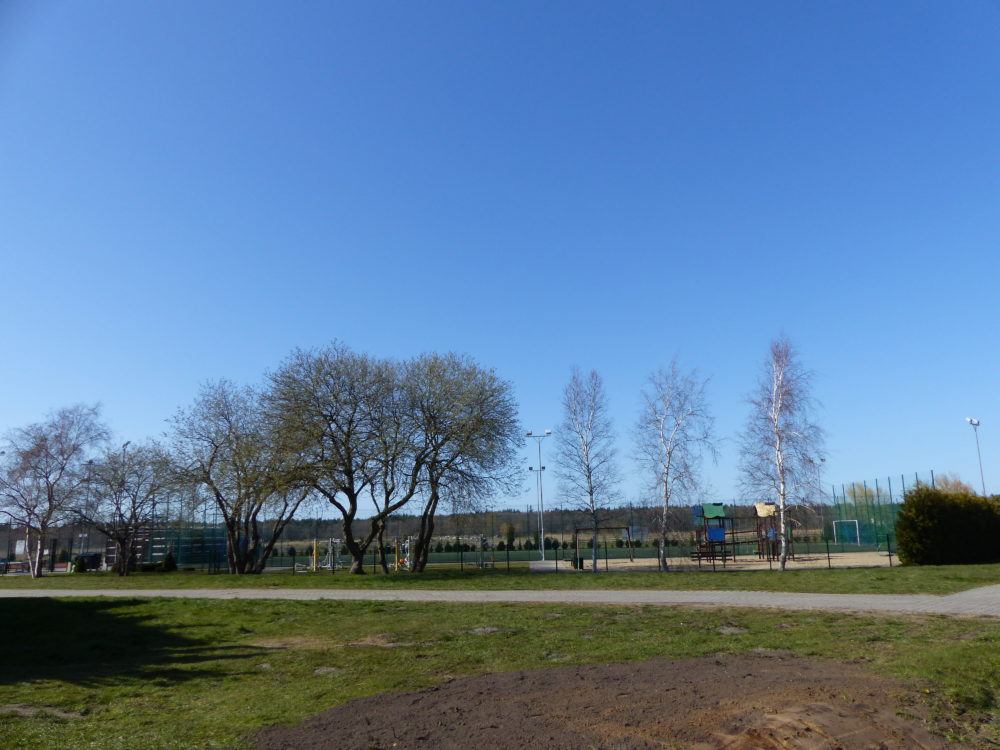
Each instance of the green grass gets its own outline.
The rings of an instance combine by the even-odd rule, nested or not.
[[[449,589],[508,590],[515,589],[658,589],[681,590],[746,590],[829,593],[947,594],[1000,582],[1000,564],[972,565],[798,570],[794,571],[689,572],[531,573],[524,564],[511,569],[481,570],[433,569],[423,574],[401,574],[352,576],[345,572],[292,574],[288,571],[268,573],[258,576],[211,575],[203,572],[154,573],[136,574],[123,578],[102,572],[79,575],[53,574],[34,581],[25,576],[0,576],[0,588],[70,588],[74,589],[131,588],[170,589],[209,588],[250,588]]]
[[[138,745],[153,749],[240,747],[251,731],[266,724],[299,722],[311,714],[352,699],[394,690],[417,690],[456,676],[556,666],[747,652],[759,648],[787,650],[806,657],[854,662],[902,678],[936,705],[944,729],[959,737],[996,720],[1000,681],[1000,620],[962,618],[850,616],[839,613],[788,613],[728,609],[497,604],[468,605],[379,602],[307,602],[167,599],[147,600],[58,599],[0,600],[0,618],[9,639],[0,673],[0,704],[18,704],[81,713],[81,718],[59,718],[52,714],[21,717],[0,713],[0,737],[4,748],[68,747],[130,750]],[[476,634],[476,628],[499,628],[498,632]],[[719,635],[723,626],[735,629],[735,635]],[[318,675],[319,667],[338,671]]]

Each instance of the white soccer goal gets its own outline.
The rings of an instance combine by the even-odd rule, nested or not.
[[[838,543],[837,532],[837,524],[853,524],[855,529],[855,542],[859,547],[861,545],[858,520],[854,519],[849,520],[843,520],[833,521],[833,527],[834,543]]]

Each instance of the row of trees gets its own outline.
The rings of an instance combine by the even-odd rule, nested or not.
[[[414,572],[426,567],[436,515],[443,502],[455,510],[518,487],[519,472],[514,460],[522,440],[511,385],[464,356],[429,354],[405,361],[375,358],[334,343],[322,349],[294,351],[258,388],[242,387],[225,380],[205,384],[192,405],[176,412],[162,441],[113,448],[96,406],[77,406],[58,411],[43,422],[10,432],[0,460],[0,505],[13,523],[27,530],[32,574],[39,575],[48,529],[69,520],[89,524],[115,541],[121,574],[127,574],[136,540],[161,502],[216,507],[226,530],[229,570],[234,573],[259,573],[288,523],[305,503],[325,502],[337,512],[354,573],[363,573],[365,551],[375,542],[386,571],[384,535],[391,515],[405,508],[421,519],[410,557]],[[756,388],[749,397],[750,415],[740,443],[743,487],[747,496],[778,500],[780,517],[782,569],[788,553],[788,509],[816,491],[823,437],[811,416],[810,378],[787,339],[774,340]],[[674,363],[652,374],[642,394],[643,406],[635,427],[636,454],[659,498],[661,564],[665,570],[669,509],[698,490],[702,459],[715,456],[714,422],[707,406],[706,380]],[[600,375],[574,370],[563,395],[564,420],[557,434],[557,463],[565,495],[588,513],[596,540],[602,520],[601,508],[615,504],[618,480],[613,427]],[[365,531],[355,534],[358,510],[369,503],[376,509]]]
[[[419,506],[420,529],[411,558],[414,571],[424,570],[439,506],[467,507],[496,492],[510,492],[519,478],[514,461],[521,439],[511,384],[468,358],[452,354],[426,354],[407,361],[374,358],[336,343],[320,350],[295,350],[258,388],[238,386],[225,380],[205,384],[191,406],[177,410],[162,441],[109,449],[110,434],[95,406],[76,406],[55,412],[46,421],[10,432],[0,464],[0,507],[13,523],[27,530],[32,576],[40,575],[46,537],[52,527],[70,520],[89,524],[116,542],[120,574],[127,574],[137,536],[147,527],[157,503],[208,504],[218,510],[226,531],[229,569],[232,573],[260,573],[285,527],[304,503],[326,502],[339,513],[344,542],[352,558],[352,572],[362,573],[365,552],[374,541],[382,552],[382,567],[387,570],[383,539],[388,516],[404,507]],[[360,507],[369,500],[376,509],[366,533],[356,536],[353,528]]]
[[[824,434],[814,420],[810,372],[803,367],[793,346],[785,337],[774,340],[755,387],[748,397],[749,417],[739,442],[742,490],[747,497],[777,501],[780,527],[780,569],[785,570],[789,548],[789,510],[795,504],[807,502],[818,494]],[[668,368],[652,372],[641,395],[642,408],[634,428],[635,455],[660,503],[659,529],[660,569],[668,570],[667,544],[669,509],[680,501],[693,499],[700,486],[700,470],[704,457],[715,458],[717,442],[706,395],[707,380],[693,371],[684,371],[675,359]],[[595,541],[603,518],[601,508],[615,504],[619,479],[614,430],[601,377],[595,370],[585,375],[575,368],[563,393],[564,419],[556,435],[557,470],[565,496],[589,514]],[[598,571],[596,542],[592,546],[592,570]]]

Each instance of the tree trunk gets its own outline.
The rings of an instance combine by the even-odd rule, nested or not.
[[[413,559],[411,566],[412,572],[423,572],[427,565],[434,529],[434,517],[439,498],[437,487],[432,485],[430,494],[421,514],[419,531],[416,539],[411,545],[411,555]]]
[[[36,537],[35,553],[30,552],[30,546],[28,547],[29,565],[30,573],[32,578],[35,579],[42,577],[42,556],[45,538],[43,533],[39,532]]]
[[[227,539],[226,552],[228,569],[230,574],[235,574],[238,572],[237,567],[237,563],[239,544],[239,534],[234,522],[226,519],[225,524]]]
[[[785,502],[782,496],[779,509],[780,543],[779,570],[785,571],[788,557],[788,522]]]
[[[658,554],[660,559],[660,567],[663,572],[668,571],[667,541],[668,519],[669,493],[669,485],[664,481],[664,495],[660,523],[660,534]]]
[[[383,574],[388,574],[388,564],[385,551],[384,535],[385,529],[385,519],[380,517],[375,521],[377,530],[376,537],[376,544],[378,545],[379,559],[379,563],[382,570]]]
[[[593,524],[592,553],[592,573],[599,573],[598,560],[599,551],[598,548],[599,520],[595,513],[592,518]]]
[[[347,548],[352,559],[349,573],[357,575],[361,575],[365,574],[364,565],[364,558],[365,548],[357,543],[353,534],[353,518],[344,516],[342,523],[342,527],[344,536],[344,544]]]
[[[132,546],[129,542],[131,540],[123,540],[116,537],[115,542],[117,565],[117,575],[121,577],[127,576],[131,566]]]

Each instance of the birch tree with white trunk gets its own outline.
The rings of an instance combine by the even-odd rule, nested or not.
[[[564,419],[556,435],[556,454],[557,472],[563,492],[575,505],[586,512],[592,525],[592,571],[598,572],[598,537],[603,508],[607,508],[617,499],[619,478],[616,461],[615,434],[612,421],[608,413],[608,400],[600,375],[593,370],[585,377],[578,368],[573,368],[570,380],[564,391],[563,398]]]
[[[42,574],[44,548],[50,529],[67,520],[73,507],[85,495],[86,479],[86,463],[92,451],[107,439],[109,434],[99,415],[99,406],[78,405],[57,410],[44,421],[10,431],[4,446],[2,466],[0,470],[0,509],[13,523],[25,530],[31,577],[36,578]]]
[[[741,436],[741,484],[745,497],[774,500],[778,504],[780,544],[780,569],[785,570],[790,549],[789,510],[794,505],[807,504],[820,493],[820,466],[823,460],[824,444],[823,432],[814,419],[815,402],[811,394],[813,374],[801,364],[796,350],[786,337],[782,336],[773,341],[756,386],[748,398],[751,409],[746,427]]]
[[[699,473],[703,457],[707,454],[715,459],[714,420],[707,405],[706,390],[708,379],[701,379],[695,371],[683,372],[674,358],[667,370],[660,369],[650,375],[646,386],[641,392],[642,406],[635,430],[638,460],[652,478],[660,502],[659,543],[660,570],[668,571],[668,509],[684,495],[692,492],[699,486]]]

